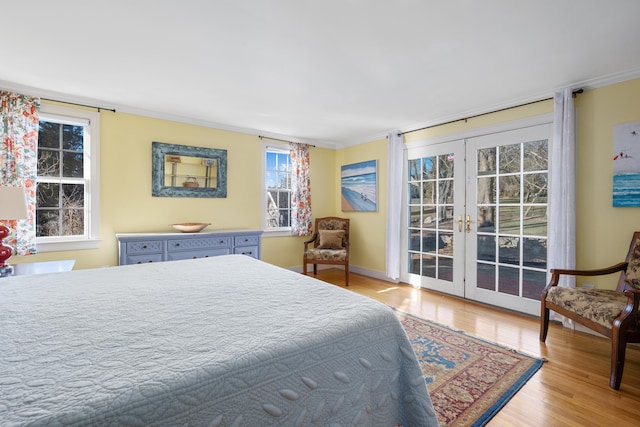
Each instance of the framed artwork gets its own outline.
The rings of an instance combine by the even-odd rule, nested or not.
[[[614,126],[613,181],[613,207],[640,207],[640,122],[630,122]]]
[[[377,211],[377,159],[363,162],[345,165],[341,166],[341,204],[343,212],[373,212]]]

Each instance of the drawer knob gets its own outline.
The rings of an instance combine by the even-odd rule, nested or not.
[[[147,245],[143,245],[143,247],[141,248],[146,249],[147,247]]]

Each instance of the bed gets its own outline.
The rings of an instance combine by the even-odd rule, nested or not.
[[[3,426],[29,425],[64,426],[237,426],[314,425],[429,426],[438,424],[418,363],[405,333],[393,310],[375,301],[317,280],[239,254],[201,259],[115,267],[0,279],[0,419]]]

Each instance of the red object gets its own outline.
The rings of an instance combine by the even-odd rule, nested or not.
[[[9,230],[5,225],[0,225],[0,268],[7,266],[6,262],[13,254],[13,248],[4,244],[3,239],[9,235]]]

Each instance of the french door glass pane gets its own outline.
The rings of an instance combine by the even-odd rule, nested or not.
[[[500,293],[538,300],[546,282],[547,252],[548,140],[540,140],[480,149],[476,150],[477,184],[477,254],[476,267],[478,288],[496,291]]]
[[[409,218],[408,243],[408,269],[410,273],[451,282],[453,278],[453,263],[454,195],[453,187],[454,181],[454,157],[451,153],[409,160],[408,167],[409,202],[408,211]]]

